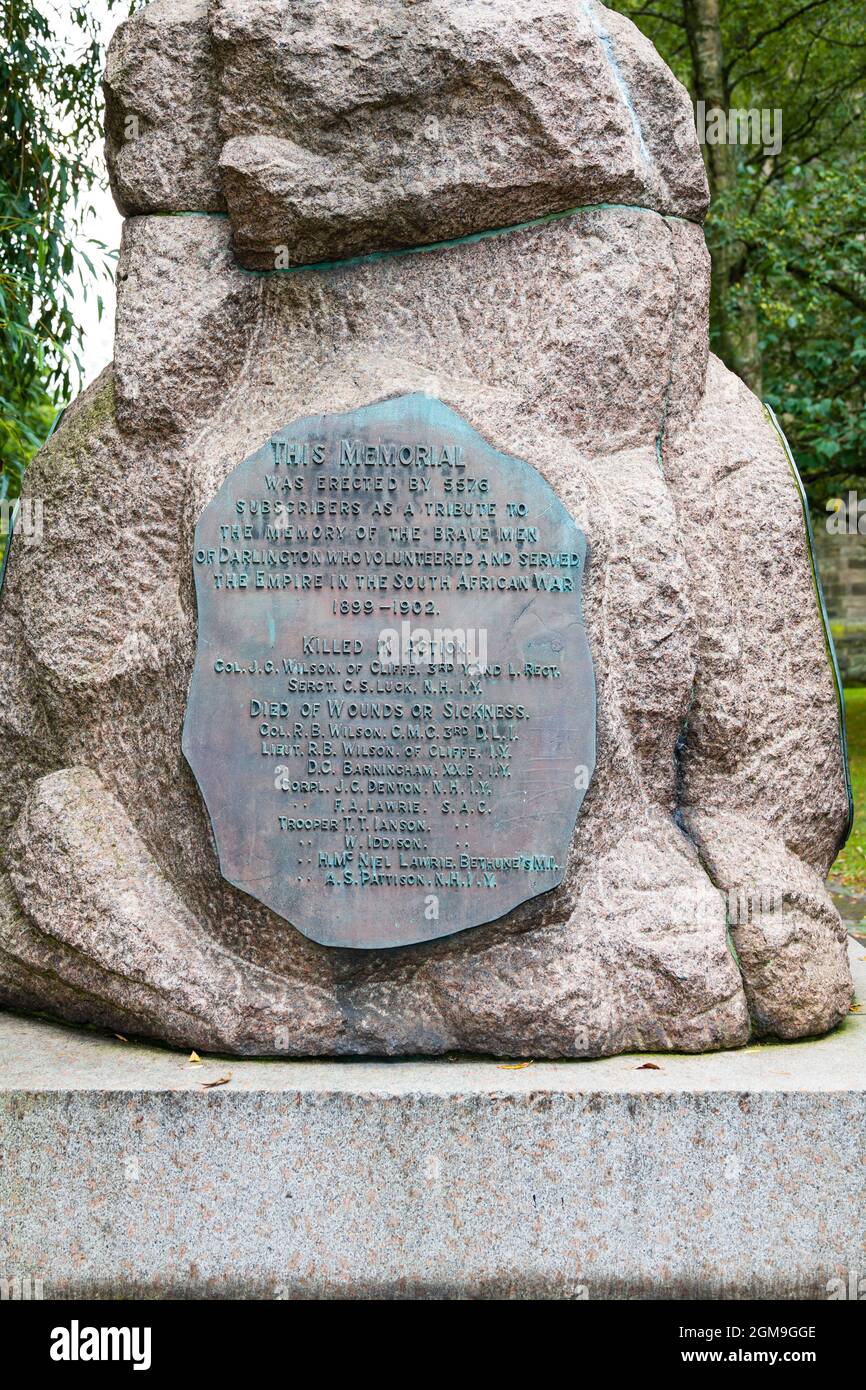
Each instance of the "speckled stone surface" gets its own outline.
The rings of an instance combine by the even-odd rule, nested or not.
[[[0,619],[0,1003],[196,1047],[248,1054],[333,1055],[476,1052],[539,1057],[602,1055],[639,1048],[699,1051],[743,1044],[751,1034],[811,1035],[844,1018],[851,997],[842,926],[822,887],[848,814],[836,697],[813,587],[800,503],[781,444],[754,398],[714,360],[707,371],[707,254],[700,228],[649,211],[601,208],[468,244],[325,271],[253,276],[235,265],[225,217],[131,217],[123,232],[115,365],[78,401],[28,472],[27,488],[46,502],[48,544],[12,547]],[[598,688],[597,761],[561,887],[495,922],[431,945],[359,953],[321,948],[221,878],[203,803],[181,752],[181,731],[197,636],[191,560],[195,520],[233,467],[293,417],[344,410],[417,390],[438,395],[499,450],[528,460],[561,498],[589,541],[584,610]],[[769,890],[774,906],[762,934],[742,930],[736,959],[728,944],[730,895]]]
[[[3,1274],[43,1276],[46,1296],[214,1298],[484,1298],[827,1297],[827,1282],[866,1265],[866,1172],[861,1158],[866,1106],[866,1016],[852,1013],[838,1031],[822,1039],[694,1057],[629,1055],[587,1062],[546,1062],[515,1068],[487,1059],[332,1062],[250,1062],[206,1057],[195,1067],[185,1055],[18,1016],[0,1016],[0,1129]],[[866,957],[862,943],[849,943],[858,996],[866,997]]]
[[[106,78],[106,157],[115,198],[124,214],[229,209],[237,255],[247,267],[266,269],[455,237],[587,203],[631,203],[702,220],[708,203],[707,183],[687,94],[650,43],[628,19],[591,0],[381,0],[161,0],[153,0],[119,27],[109,48]]]
[[[383,23],[356,0],[160,0],[133,18],[112,45],[108,71],[109,163],[127,217],[119,263],[115,363],[73,406],[28,470],[24,496],[44,502],[45,543],[14,540],[0,606],[0,1005],[237,1055],[441,1055],[455,1050],[532,1058],[734,1048],[761,1036],[814,1036],[846,1018],[851,990],[843,926],[823,884],[846,830],[849,808],[837,697],[813,580],[801,502],[782,442],[758,401],[708,351],[709,259],[700,223],[707,189],[686,94],[636,29],[591,0],[486,0],[468,4],[386,2]],[[583,609],[597,686],[597,759],[560,886],[495,920],[437,942],[367,952],[321,946],[222,878],[206,808],[180,747],[198,632],[191,564],[196,521],[234,467],[295,418],[348,411],[415,392],[437,397],[501,453],[522,459],[548,483],[588,540]],[[272,202],[246,178],[259,164],[237,161],[234,186],[222,146],[277,141]],[[484,137],[467,170],[442,155],[464,130]],[[429,56],[454,48],[439,89],[424,83]],[[288,260],[253,273],[275,236],[292,243]],[[323,113],[342,82],[343,118],[331,129]],[[366,180],[367,202],[340,173],[347,161]],[[319,201],[311,158],[335,201]],[[227,196],[224,216],[213,169],[219,159]],[[311,144],[296,157],[299,111]],[[506,138],[501,151],[483,135],[492,126]],[[287,268],[316,255],[324,265]]]
[[[218,172],[219,138],[216,94],[206,0],[154,0],[118,28],[109,49],[104,80],[107,165],[115,201],[124,215],[140,211],[219,210],[226,206]]]
[[[425,0],[421,5],[398,0],[330,0],[325,4],[294,0],[210,0],[208,15],[212,39],[222,145],[220,168],[238,259],[253,269],[295,264],[450,238],[586,203],[626,202],[702,220],[708,201],[705,172],[694,132],[688,96],[652,46],[630,21],[589,0]]]

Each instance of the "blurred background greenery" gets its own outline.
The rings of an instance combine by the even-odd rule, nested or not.
[[[101,117],[101,79],[104,57],[100,25],[90,6],[51,0],[0,0],[0,498],[17,496],[25,466],[47,435],[58,410],[76,394],[81,384],[82,327],[75,312],[76,291],[100,296],[100,280],[111,252],[96,236],[82,237],[89,195],[99,176],[89,155],[98,140]]]
[[[866,147],[862,134],[866,89],[866,5],[863,0],[657,0],[614,0],[611,7],[630,17],[645,32],[692,95],[705,109],[781,111],[782,137],[780,152],[766,156],[763,146],[705,145],[704,151],[712,197],[706,231],[713,262],[712,349],[776,410],[793,450],[813,507],[823,510],[826,498],[862,484],[866,421]]]

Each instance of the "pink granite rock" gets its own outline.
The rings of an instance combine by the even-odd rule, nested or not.
[[[109,48],[104,84],[106,104],[106,155],[112,191],[122,213],[190,211],[216,211],[226,208],[218,170],[220,144],[217,121],[217,98],[206,0],[154,0],[119,27]]]
[[[27,492],[45,500],[45,544],[14,542],[0,611],[0,1001],[199,1048],[288,1054],[492,1052],[511,1055],[590,1056],[632,1049],[732,1047],[768,1033],[794,1038],[834,1027],[848,1010],[851,985],[840,922],[821,885],[846,828],[848,801],[838,711],[798,493],[781,440],[759,403],[707,353],[708,257],[699,223],[706,195],[694,137],[665,140],[666,121],[684,132],[684,96],[652,50],[627,23],[593,3],[388,4],[373,28],[366,5],[216,2],[208,12],[221,126],[204,161],[220,159],[232,217],[130,217],[121,255],[115,365],[75,404],[28,472]],[[598,689],[597,766],[576,827],[562,886],[483,926],[425,945],[368,951],[323,948],[222,879],[206,811],[180,747],[196,634],[191,558],[196,519],[233,468],[288,422],[416,392],[437,395],[499,451],[524,459],[547,480],[588,538],[583,607]],[[616,202],[451,245],[323,268],[250,275],[237,256],[256,264],[278,230],[304,262],[511,223],[586,201]],[[464,163],[465,198],[450,198],[448,166],[417,157],[432,113],[451,139],[501,126],[504,151]],[[278,178],[262,191],[229,171],[240,140],[254,161],[274,141]],[[149,156],[127,169],[129,207],[147,208]],[[398,162],[410,150],[422,193],[407,192]],[[144,79],[155,59],[144,28],[136,30]],[[345,186],[347,168],[364,172],[366,201]],[[203,13],[192,5],[197,55],[203,55]],[[169,22],[157,5],[132,24]],[[167,45],[155,70],[184,56]]]
[[[471,0],[385,0],[374,7],[362,0],[182,1],[156,0],[121,26],[110,48],[107,76],[107,157],[117,203],[125,213],[229,209],[237,257],[244,266],[265,270],[453,238],[588,204],[616,201],[702,220],[709,196],[687,94],[634,24],[592,0]]]

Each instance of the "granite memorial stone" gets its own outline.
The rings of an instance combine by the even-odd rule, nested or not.
[[[827,1032],[847,1014],[852,988],[843,927],[823,885],[850,818],[840,711],[795,473],[773,418],[708,351],[707,186],[687,94],[631,23],[592,0],[383,0],[156,0],[120,26],[107,62],[108,159],[123,224],[114,364],[76,401],[27,473],[26,495],[44,503],[44,543],[13,542],[0,610],[0,1003],[203,1050],[308,1055],[482,1052],[522,1056],[594,1056],[632,1049],[706,1050]]]

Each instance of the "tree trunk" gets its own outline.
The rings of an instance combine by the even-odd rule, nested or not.
[[[712,315],[720,336],[720,353],[724,361],[760,397],[762,389],[762,371],[755,306],[746,295],[737,305],[733,299],[733,288],[743,280],[748,258],[747,249],[740,243],[732,242],[712,248]],[[725,83],[719,0],[683,0],[683,16],[691,54],[694,100],[704,102],[707,115],[714,109],[728,114],[730,107],[730,96]],[[702,147],[713,201],[725,195],[734,198],[737,182],[737,161],[734,147],[726,143],[705,143]]]

